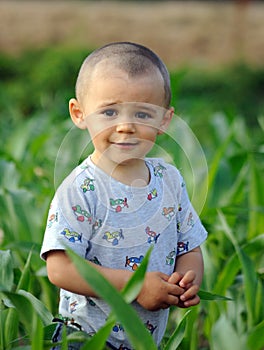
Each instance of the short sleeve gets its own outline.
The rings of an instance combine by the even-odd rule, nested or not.
[[[207,232],[202,224],[200,219],[192,205],[189,198],[186,187],[185,183],[181,175],[180,176],[181,181],[179,201],[177,216],[177,229],[178,233],[177,254],[178,255],[185,253],[199,246],[206,240],[207,236]]]
[[[81,190],[79,190],[79,186],[60,186],[51,203],[48,215],[47,222],[40,254],[41,258],[45,260],[48,252],[52,250],[65,250],[68,248],[74,251],[79,255],[85,258],[90,246],[90,238],[92,233],[93,223],[93,218],[89,211],[88,204]]]

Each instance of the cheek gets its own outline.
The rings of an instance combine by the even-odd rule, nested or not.
[[[92,141],[95,147],[99,148],[106,147],[104,146],[107,141],[107,140],[103,133],[97,132],[95,132],[95,133],[91,135]]]
[[[95,123],[92,125],[87,126],[87,129],[92,139],[96,139],[96,141],[101,139],[102,141],[106,139],[109,135],[111,133],[110,129],[103,126],[98,123]]]
[[[144,127],[146,128],[142,128],[141,131],[140,136],[141,134],[142,139],[145,139],[146,140],[155,142],[158,132],[158,130],[154,128],[150,127]]]

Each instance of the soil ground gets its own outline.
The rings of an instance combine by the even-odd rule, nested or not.
[[[215,2],[187,1],[132,2],[94,1],[10,1],[0,0],[0,51],[15,54],[27,49],[43,47],[50,45],[82,46],[91,49],[113,41],[134,41],[148,46],[161,56],[167,65],[172,68],[185,64],[203,67],[213,67],[229,63],[240,59],[253,65],[264,65],[264,3],[249,1],[219,1]]]

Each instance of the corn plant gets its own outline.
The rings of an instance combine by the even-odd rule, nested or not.
[[[209,171],[204,171],[204,159],[197,150],[197,142],[191,144],[192,134],[181,133],[181,127],[161,137],[153,155],[159,155],[159,150],[168,150],[166,155],[180,168],[194,203],[210,235],[203,246],[205,269],[204,280],[200,294],[201,304],[189,310],[172,308],[165,336],[160,348],[168,350],[212,350],[260,350],[264,348],[264,255],[264,183],[263,179],[264,167],[264,119],[260,113],[263,103],[258,86],[262,86],[263,72],[236,69],[222,76],[218,75],[215,85],[212,76],[207,79],[186,69],[172,74],[176,111],[184,110],[183,117],[199,140]],[[38,69],[37,53],[26,54],[24,64],[18,65],[16,61],[5,61],[5,73],[0,85],[0,134],[1,138],[0,159],[0,301],[0,349],[48,349],[54,326],[51,321],[57,311],[58,290],[48,282],[44,261],[40,260],[39,255],[49,203],[57,185],[76,164],[75,153],[85,156],[86,134],[76,130],[71,131],[72,136],[64,146],[64,157],[54,179],[54,166],[59,148],[71,127],[66,106],[70,91],[64,87],[66,81],[72,86],[73,67],[67,60],[68,69],[62,69],[60,79],[49,80],[47,64],[53,66],[52,58],[56,53],[52,52],[41,56],[40,65],[43,69]],[[88,339],[82,334],[62,335],[62,346],[65,350],[69,341],[84,341],[84,348],[103,349],[113,320],[121,317],[135,348],[155,348],[144,327],[133,313],[129,303],[140,289],[147,262],[120,294],[112,290],[105,280],[72,254],[72,258],[86,280],[100,290],[108,291],[102,296],[111,304],[113,311],[102,330],[92,339]],[[193,156],[197,178],[193,179],[189,156]],[[238,83],[235,91],[228,79],[233,76]],[[137,326],[128,324],[126,316],[132,316]],[[182,153],[182,147],[191,147],[189,154]],[[116,300],[122,300],[122,316]],[[29,84],[25,87],[24,76],[30,76]],[[142,335],[138,341],[133,335],[134,331]],[[55,63],[60,66],[65,53]],[[254,108],[250,108],[249,100],[254,102]],[[74,67],[79,59],[74,57]],[[56,91],[56,81],[61,84]],[[251,118],[249,114],[253,110],[255,115]],[[245,111],[245,118],[238,115]],[[31,90],[33,98],[28,99]],[[11,72],[10,80],[6,72]],[[243,79],[238,77],[244,72]]]

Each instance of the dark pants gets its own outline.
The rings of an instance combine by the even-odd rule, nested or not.
[[[60,342],[62,339],[62,331],[64,326],[66,327],[66,331],[67,335],[77,331],[76,329],[70,326],[65,326],[63,322],[58,322],[56,327],[52,338],[52,342],[55,343]],[[69,343],[68,345],[68,349],[71,350],[79,350],[83,344],[82,342],[76,342],[72,343]],[[61,348],[60,344],[55,346],[50,349],[53,350],[60,350]]]

